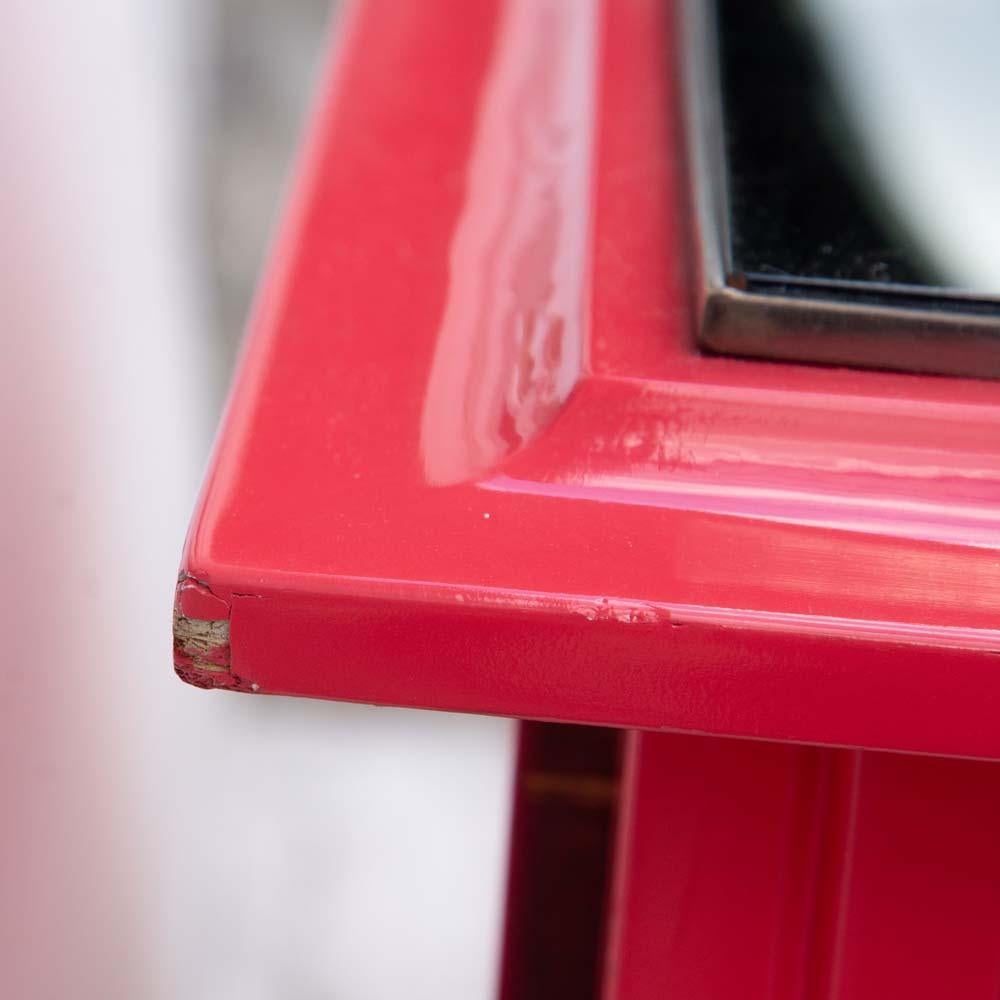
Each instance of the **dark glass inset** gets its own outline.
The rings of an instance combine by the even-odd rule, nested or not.
[[[992,45],[1000,33],[998,0],[933,0],[912,7],[846,0],[689,0],[684,9],[696,233],[701,241],[703,289],[698,342],[709,351],[739,356],[1000,379],[1000,190],[993,180],[1000,157],[1000,76]]]
[[[780,0],[718,0],[717,6],[728,175],[732,272],[742,275],[784,276],[886,284],[943,285],[882,200],[855,140],[849,118],[825,73],[818,49],[794,3]]]

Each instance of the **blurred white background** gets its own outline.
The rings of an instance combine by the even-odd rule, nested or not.
[[[221,403],[234,349],[324,42],[327,5],[310,0],[101,0],[7,0],[0,13],[0,273],[2,450],[3,660],[0,995],[13,998],[134,998],[208,1000],[491,997],[495,978],[506,847],[512,730],[505,721],[199,692],[175,680],[170,665],[170,608],[181,543]]]
[[[997,70],[997,44],[1000,37],[1000,2],[992,0],[796,0],[815,33],[827,68],[877,189],[891,215],[901,221],[931,263],[953,286],[1000,295],[1000,187],[997,164],[1000,159],[1000,74]]]

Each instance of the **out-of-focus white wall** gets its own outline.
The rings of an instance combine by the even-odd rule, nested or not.
[[[170,608],[181,542],[220,404],[211,256],[204,241],[205,104],[214,48],[212,6],[193,0],[12,0],[0,8],[0,321],[0,441],[5,472],[0,492],[3,631],[0,773],[5,807],[0,836],[0,997],[215,1000],[490,996],[493,992],[505,852],[511,728],[502,721],[200,692],[176,682],[170,667]]]
[[[995,295],[1000,285],[1000,183],[996,182],[1000,157],[1000,80],[996,52],[1000,29],[1000,5],[994,0],[801,0],[800,6],[820,42],[820,50],[870,174],[891,217],[897,218],[945,280],[958,287]]]

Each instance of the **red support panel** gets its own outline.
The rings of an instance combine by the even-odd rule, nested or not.
[[[885,998],[995,1000],[1000,983],[1000,764],[826,749],[702,737],[632,733],[630,737],[616,856],[614,927],[608,956],[605,1000],[744,998],[748,1000],[881,1000]]]

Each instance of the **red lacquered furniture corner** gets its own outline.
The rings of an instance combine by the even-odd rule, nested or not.
[[[672,6],[657,0],[486,0],[417,3],[367,0],[345,15],[184,554],[175,612],[175,664],[184,680],[206,687],[482,713],[603,728],[525,726],[518,778],[504,996],[706,997],[996,997],[1000,980],[1000,564],[1000,383],[728,359],[697,351]],[[574,890],[595,915],[573,940],[592,959],[570,975],[543,947],[537,914]],[[545,856],[573,858],[591,892],[553,881]],[[531,893],[548,878],[544,907]]]

